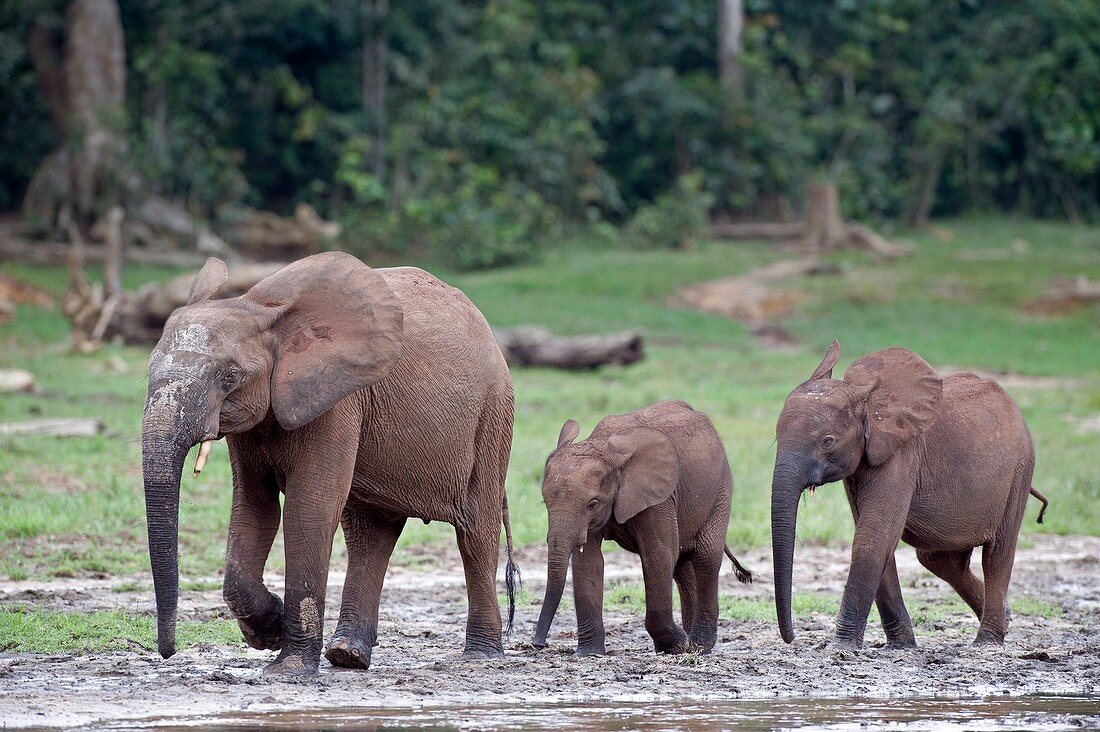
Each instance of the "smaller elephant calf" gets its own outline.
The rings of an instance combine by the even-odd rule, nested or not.
[[[680,401],[665,401],[626,414],[604,417],[587,440],[573,444],[580,428],[572,419],[563,424],[556,448],[548,458],[542,490],[549,516],[547,588],[533,644],[542,649],[562,595],[568,566],[571,560],[578,627],[578,656],[605,654],[605,635],[602,616],[604,562],[601,551],[601,540],[608,538],[641,557],[647,609],[644,623],[658,652],[677,653],[693,650],[708,652],[715,645],[718,614],[718,578],[724,552],[731,558],[743,583],[752,579],[724,545],[730,512],[732,479],[725,450],[709,418]],[[672,589],[674,579],[680,592],[683,629],[674,622]]]

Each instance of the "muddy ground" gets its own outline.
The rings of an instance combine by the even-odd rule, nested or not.
[[[0,654],[0,724],[12,726],[69,726],[154,718],[181,718],[327,707],[431,709],[481,704],[528,706],[558,702],[622,703],[661,699],[692,703],[738,699],[811,696],[905,697],[1019,695],[1047,692],[1085,694],[1100,702],[1100,537],[1036,536],[1018,553],[1011,592],[1060,605],[1065,613],[1052,619],[1016,613],[1004,648],[973,648],[976,620],[963,614],[918,628],[918,651],[886,651],[874,612],[864,651],[834,651],[828,644],[833,618],[824,614],[797,621],[794,645],[782,644],[774,622],[721,621],[716,650],[707,657],[655,656],[640,615],[610,604],[605,608],[609,657],[573,659],[575,619],[569,606],[558,612],[547,650],[538,652],[529,645],[544,584],[545,554],[534,548],[518,553],[529,595],[518,611],[517,629],[500,661],[461,662],[466,595],[455,549],[405,551],[389,574],[382,600],[379,644],[368,672],[336,670],[322,659],[320,675],[306,682],[290,683],[260,676],[272,653],[224,647],[190,648],[167,660],[145,650],[88,656]],[[79,612],[118,608],[131,612],[153,613],[151,592],[116,592],[123,579],[10,582],[0,590],[0,603]],[[795,592],[828,592],[839,598],[847,570],[846,550],[809,546],[798,548]],[[908,601],[944,599],[952,591],[918,566],[911,548],[898,550],[899,571]],[[766,549],[746,552],[740,559],[759,573],[752,586],[738,584],[726,563],[720,592],[734,596],[771,598],[770,557]],[[227,616],[219,591],[183,593],[181,618],[198,619]],[[607,555],[607,581],[641,579],[636,556],[616,551]],[[330,584],[327,628],[332,633],[343,573],[334,569]],[[281,578],[271,575],[268,585],[278,588]]]

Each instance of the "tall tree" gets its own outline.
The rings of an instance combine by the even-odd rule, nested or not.
[[[55,17],[44,15],[37,19],[28,37],[28,51],[50,109],[52,122],[61,144],[39,167],[24,199],[24,210],[52,221],[63,204],[71,202],[79,216],[89,217],[108,185],[109,169],[125,144],[121,131],[124,116],[126,68],[123,30],[116,0],[73,0],[66,10],[63,28],[58,28]]]
[[[363,62],[362,66],[363,82],[363,106],[368,132],[372,139],[366,162],[371,173],[381,180],[384,174],[386,133],[386,115],[385,96],[387,79],[386,58],[388,47],[387,31],[388,0],[363,0]]]
[[[739,96],[743,91],[744,79],[739,57],[741,52],[741,37],[744,21],[742,0],[719,0],[718,27],[718,56],[720,77],[727,95]]]

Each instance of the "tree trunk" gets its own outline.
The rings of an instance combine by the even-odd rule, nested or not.
[[[363,105],[368,132],[372,138],[366,161],[368,170],[379,179],[383,178],[385,159],[386,127],[385,92],[387,79],[386,60],[388,45],[386,31],[389,0],[363,0]]]
[[[744,78],[739,58],[741,51],[741,35],[743,27],[743,0],[719,0],[718,46],[719,74],[725,91],[728,97],[737,99],[743,92]]]
[[[935,201],[935,196],[946,155],[946,150],[941,146],[937,146],[932,153],[932,158],[927,167],[916,207],[914,211],[912,223],[917,228],[923,229],[928,226],[931,211]]]
[[[41,20],[28,36],[28,51],[50,110],[53,123],[61,141],[59,148],[44,161],[35,175],[24,202],[24,213],[39,216],[53,225],[62,206],[69,201],[74,205],[77,216],[84,222],[90,221],[103,196],[109,197],[111,159],[121,154],[124,143],[119,131],[125,112],[125,54],[123,30],[116,0],[72,0],[67,9],[63,41]]]
[[[806,196],[806,232],[804,244],[812,250],[820,252],[830,251],[843,245],[847,238],[847,231],[839,210],[838,194],[835,184],[831,183],[814,183],[809,185]]]

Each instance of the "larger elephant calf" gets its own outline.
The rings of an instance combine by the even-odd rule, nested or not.
[[[334,531],[342,523],[348,549],[348,569],[337,628],[325,654],[334,665],[366,668],[376,636],[379,598],[389,557],[408,517],[453,523],[465,571],[469,601],[465,654],[473,657],[502,656],[501,621],[495,589],[502,510],[507,527],[504,485],[513,427],[513,389],[506,364],[483,316],[462,293],[415,267],[372,270],[347,254],[326,253],[298,261],[265,279],[239,298],[210,299],[228,277],[224,263],[211,258],[196,278],[187,305],[173,313],[151,358],[142,443],[149,540],[157,604],[159,653],[173,655],[178,588],[178,517],[181,474],[186,453],[195,444],[226,436],[233,473],[233,496],[223,593],[250,646],[281,651],[267,672],[315,673],[321,655],[327,576]],[[265,588],[261,574],[281,519],[286,549],[285,601]]]
[[[841,380],[830,378],[840,352],[835,340],[812,376],[789,395],[777,423],[777,450],[772,487],[772,527],[776,606],[781,635],[789,643],[794,637],[791,615],[791,589],[797,504],[804,491],[842,479],[856,526],[850,569],[836,624],[836,642],[840,645],[861,646],[872,601],[877,605],[890,646],[915,646],[911,621],[904,604],[893,554],[900,539],[915,547],[919,561],[958,592],[981,621],[975,643],[1003,643],[1007,628],[1006,600],[1017,540],[1029,493],[1047,502],[1031,485],[1036,454],[1019,408],[996,383],[967,372],[939,376],[920,356],[899,347],[875,352],[854,361]],[[981,546],[984,582],[970,571],[971,554]]]

